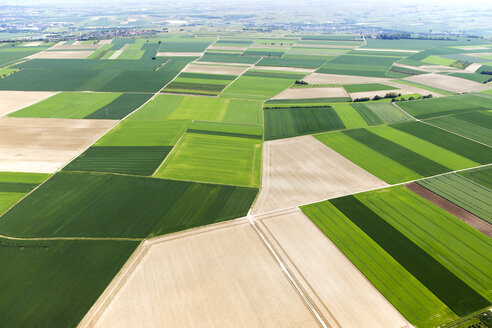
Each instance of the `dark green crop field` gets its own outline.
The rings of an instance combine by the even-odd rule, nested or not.
[[[270,140],[320,132],[344,129],[345,127],[338,115],[331,107],[315,107],[313,108],[272,108],[264,110],[265,122],[265,139]]]
[[[159,166],[172,148],[171,146],[95,146],[88,149],[64,168],[64,170],[71,171],[82,171],[105,172],[139,175],[150,176]]]
[[[52,91],[98,91],[121,92],[156,92],[175,77],[189,62],[195,59],[195,57],[178,57],[172,58],[160,57],[156,60],[107,60],[103,61],[78,59],[37,59],[28,61],[15,66],[23,70],[6,78],[0,80],[0,90]]]
[[[123,265],[138,245],[137,241],[16,241],[0,238],[0,257],[2,261],[2,269],[0,273],[0,313],[9,313],[0,317],[0,327],[75,327],[91,307]]]
[[[138,108],[151,98],[152,94],[123,94],[107,105],[85,117],[87,119],[121,119],[123,118]]]
[[[57,174],[4,215],[0,221],[0,234],[21,237],[133,237],[142,238],[170,233],[239,217],[246,215],[258,191],[254,188],[229,186],[107,174],[63,172]]]

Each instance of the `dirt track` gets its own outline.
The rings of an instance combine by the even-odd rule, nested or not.
[[[383,328],[402,327],[411,327],[408,323],[400,314],[336,247],[298,208],[278,214],[258,218],[260,228],[268,238],[289,268],[295,277],[323,317],[325,322],[331,327],[379,327]]]

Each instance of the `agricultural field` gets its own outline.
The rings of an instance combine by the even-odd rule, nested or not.
[[[164,324],[175,327],[185,327],[189,325],[215,326],[218,321],[225,326],[247,327],[264,325],[265,322],[273,322],[283,327],[317,326],[316,320],[254,230],[247,222],[240,221],[230,224],[223,224],[200,229],[192,233],[186,232],[167,237],[153,239],[140,248],[134,260],[125,267],[123,272],[113,284],[116,288],[109,288],[100,301],[94,306],[81,323],[81,327],[104,327],[117,323],[122,325],[137,326],[141,324],[142,314],[150,325],[159,325]],[[130,305],[135,302],[150,305],[141,308]],[[162,304],[156,311],[151,304]],[[186,306],[176,306],[176,304],[189,304]],[[187,318],[185,323],[183,317]]]
[[[145,238],[178,231],[202,225],[223,221],[243,216],[246,214],[257,192],[257,188],[218,185],[108,174],[61,172],[51,178],[3,216],[0,222],[0,234],[5,236],[26,237],[90,237],[113,238]],[[38,208],[48,202],[52,205],[44,211],[38,211]]]
[[[90,9],[60,17],[58,8],[34,24],[40,13],[27,6],[30,26],[41,26],[40,32],[0,33],[8,42],[0,42],[0,259],[0,327],[129,327],[165,325],[175,327],[341,327],[456,328],[488,317],[483,313],[492,306],[492,241],[492,149],[492,86],[487,82],[492,73],[492,43],[483,30],[465,30],[469,38],[438,32],[440,24],[412,25],[415,33],[404,33],[408,20],[393,26],[378,24],[379,10],[370,17],[358,8],[349,20],[339,14],[345,4],[329,7],[334,17],[327,19],[320,8],[312,8],[317,17],[278,10],[252,13],[247,7],[215,9],[216,4],[198,5],[191,11],[186,7],[153,8],[153,13],[119,12],[116,5],[108,15],[96,16]],[[291,19],[289,32],[280,26]],[[0,12],[0,19],[15,5]],[[318,28],[326,32],[308,35]],[[393,35],[397,25],[402,33]]]
[[[49,177],[49,174],[30,173],[10,172],[0,172],[0,214],[2,214],[15,204],[35,188]]]
[[[155,174],[156,177],[183,180],[246,186],[258,187],[260,182],[261,162],[261,129],[259,135],[249,134],[244,134],[240,131],[233,133],[221,131],[217,128],[210,131],[196,129],[192,126],[175,147]]]
[[[395,183],[412,180],[456,170],[477,166],[492,155],[485,146],[442,130],[429,126],[420,127],[424,124],[411,122],[395,126],[379,126],[335,132],[330,132],[316,135],[317,139],[366,170],[385,181],[389,183]],[[411,132],[406,132],[411,126],[419,133],[415,135]],[[459,145],[468,145],[467,149],[457,149]],[[421,135],[425,130],[429,130],[427,138]]]
[[[302,209],[398,310],[415,326],[432,327],[458,316],[464,316],[490,305],[491,296],[489,290],[490,281],[486,278],[490,269],[490,260],[485,257],[491,246],[490,239],[441,209],[403,187],[399,186],[335,199],[302,207]],[[403,289],[400,283],[401,279],[407,282]],[[454,286],[452,292],[447,288],[450,284]],[[432,238],[439,234],[439,239]]]
[[[312,202],[322,199],[331,198],[349,194],[371,188],[384,187],[385,183],[340,155],[311,136],[299,137],[265,142],[263,146],[262,190],[253,207],[253,213],[258,214]]]

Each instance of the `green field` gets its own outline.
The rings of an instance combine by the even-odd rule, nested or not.
[[[206,62],[229,63],[235,63],[252,64],[256,63],[259,59],[258,57],[253,57],[241,56],[236,54],[216,53],[211,53],[207,52],[197,61]]]
[[[434,144],[481,164],[487,164],[492,162],[492,153],[489,147],[480,144],[441,129],[433,127],[423,123],[417,122],[409,122],[400,124],[392,125],[392,127],[400,130],[424,140],[426,140]]]
[[[263,77],[241,76],[223,91],[223,95],[234,98],[235,97],[257,100],[265,100],[276,95],[293,84],[294,80],[277,78]]]
[[[186,133],[155,174],[156,177],[203,182],[245,186],[259,186],[261,169],[261,140],[247,137],[222,135],[199,132]]]
[[[486,112],[473,112],[434,118],[425,121],[429,123],[472,139],[486,144],[492,147],[492,113],[488,111]]]
[[[0,327],[75,327],[80,322],[138,245],[139,241],[16,241],[0,238],[0,256],[2,260],[2,269],[0,275],[0,312],[10,314],[0,316]]]
[[[306,74],[302,73],[288,72],[277,71],[267,70],[255,69],[251,69],[247,71],[241,76],[243,76],[269,78],[285,79],[296,80],[300,80],[304,78]]]
[[[51,175],[48,174],[28,173],[6,172],[0,172],[0,215],[2,214],[16,203]]]
[[[284,108],[288,107],[295,108],[305,108],[310,107],[329,106],[333,103],[340,102],[348,102],[352,101],[350,97],[330,97],[328,98],[321,98],[287,99],[271,99],[266,101],[264,108]]]
[[[87,59],[36,59],[27,61],[12,67],[23,69],[14,74],[0,80],[0,90],[50,91],[95,91],[118,92],[156,92],[175,77],[189,62],[195,59],[195,57],[160,57],[156,60],[114,60],[102,61]]]
[[[459,172],[459,174],[479,184],[492,190],[492,167],[490,166],[485,166],[487,167],[478,168],[470,170]]]
[[[487,256],[492,244],[489,239],[453,216],[403,187],[394,187],[336,199],[302,207],[302,209],[409,321],[417,326],[432,327],[457,317],[450,310],[461,316],[466,315],[490,305],[491,296],[489,279],[491,263]],[[401,281],[409,282],[400,288]],[[406,275],[406,279],[397,279]]]
[[[199,133],[212,134],[228,136],[232,136],[243,137],[262,140],[263,130],[262,125],[244,125],[238,124],[217,122],[203,121],[193,121],[189,127],[188,132]]]
[[[127,93],[121,95],[110,103],[104,106],[98,110],[90,114],[85,117],[87,119],[122,119],[144,104],[147,101],[151,98],[152,94],[133,94]]]
[[[61,172],[54,176],[4,215],[0,221],[0,234],[19,237],[123,237],[142,238],[155,236],[244,216],[250,207],[258,189],[252,188],[207,184],[107,174]]]
[[[321,132],[344,129],[345,127],[342,121],[333,108],[329,107],[315,107],[311,108],[290,108],[264,109],[265,123],[265,140],[270,140],[296,136]]]
[[[462,78],[466,79],[480,83],[484,83],[492,78],[492,76],[484,74],[468,73],[450,73],[446,75],[448,75],[460,78]]]
[[[351,105],[363,118],[366,121],[367,125],[377,125],[387,123],[395,123],[408,121],[413,120],[413,118],[392,104],[390,103],[355,103]]]
[[[172,146],[92,146],[74,160],[64,167],[64,171],[109,172],[114,173],[151,176],[172,149]]]
[[[329,105],[334,109],[336,113],[342,121],[343,125],[348,129],[360,128],[365,127],[368,125],[364,119],[351,105],[347,103],[342,103],[338,104],[334,103]]]
[[[182,73],[166,87],[163,92],[171,92],[205,94],[216,95],[222,91],[230,82],[235,79],[235,76],[227,75],[206,74],[190,73]]]
[[[34,54],[41,51],[48,49],[48,46],[30,47],[6,46],[0,48],[0,67],[6,64],[13,63],[23,58]]]
[[[455,173],[418,181],[419,184],[454,203],[462,208],[492,224],[492,205],[490,201],[492,194],[492,190],[488,187],[480,184],[460,174]]]
[[[411,101],[398,103],[398,105],[410,114],[415,117],[422,119],[445,115],[465,113],[469,112],[489,110],[492,106],[492,99],[488,99],[477,95],[469,94],[463,95],[437,98]]]
[[[386,77],[386,73],[390,68],[394,62],[402,58],[401,56],[390,56],[389,54],[385,54],[382,56],[378,56],[375,54],[363,54],[360,52],[351,52],[334,58],[326,63],[317,70],[318,73],[337,74],[378,77]]]
[[[441,130],[428,126],[421,129],[422,123],[412,122],[395,125],[371,127],[364,129],[347,130],[339,132],[331,132],[315,135],[319,140],[369,172],[389,183],[396,183],[444,173],[453,170],[477,166],[492,155],[484,146]],[[462,150],[458,147],[468,147]]]
[[[330,58],[326,58],[325,60],[317,58],[313,56],[305,55],[287,55],[287,59],[285,55],[281,58],[269,57],[265,57],[261,59],[257,65],[262,66],[267,66],[290,67],[309,68],[314,69],[318,68],[325,62]]]
[[[437,56],[432,55],[423,59],[422,58],[422,62],[429,64],[435,65],[448,66],[454,63],[456,60],[451,59]]]
[[[29,117],[52,118],[66,118],[79,119],[84,118],[103,107],[108,105],[120,96],[122,95],[118,93],[59,93],[40,102],[10,114],[9,116],[16,117]]]
[[[242,100],[222,98],[200,97],[185,96],[179,95],[166,95],[158,96],[128,118],[130,120],[186,120],[221,121],[233,123],[257,125],[262,123],[261,101]]]
[[[363,231],[333,205],[328,201],[319,203],[303,206],[302,210],[335,244],[369,280],[395,307],[411,323],[419,327],[435,327],[459,317],[450,309],[424,285]]]
[[[344,85],[343,87],[348,93],[363,92],[375,91],[386,90],[394,90],[398,89],[398,88],[378,83],[371,83],[367,84],[354,84]]]

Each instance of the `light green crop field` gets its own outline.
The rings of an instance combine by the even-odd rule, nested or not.
[[[407,189],[401,186],[393,187],[393,188],[359,194],[355,196],[376,213],[409,238],[425,251],[430,254],[468,285],[490,302],[492,298],[492,282],[489,278],[492,271],[492,260],[487,255],[492,249],[492,242],[489,238],[447,212]]]
[[[150,101],[137,111],[127,118],[130,120],[141,120],[145,121],[154,120],[167,120],[169,116],[177,107],[182,100],[184,96],[176,95],[159,95]]]
[[[174,145],[186,130],[189,124],[189,121],[181,121],[177,120],[175,121],[124,121],[122,122],[94,144],[94,146],[165,146]]]
[[[420,174],[371,148],[341,132],[330,132],[316,135],[315,137],[329,147],[364,169],[388,183],[397,183],[405,181],[414,180],[422,177]]]
[[[455,62],[455,60],[447,58],[432,55],[423,59],[422,62],[435,65],[449,66]]]
[[[208,121],[222,121],[227,111],[228,101],[220,98],[204,97],[194,97],[183,97],[177,108],[169,115],[169,119],[175,119],[179,120],[188,119],[192,119]]]
[[[215,183],[244,186],[259,186],[261,169],[261,140],[256,139],[197,133],[186,133],[168,156],[161,167],[155,174],[156,177],[193,181]]]
[[[40,102],[10,114],[11,117],[28,117],[51,118],[66,118],[79,119],[84,118],[113,101],[121,95],[120,93],[74,93],[68,92],[66,93],[60,93],[53,96]]]
[[[335,103],[329,104],[335,111],[347,129],[360,128],[368,126],[367,122],[363,118],[350,104],[346,103],[341,103],[339,104]]]
[[[284,79],[241,76],[230,85],[223,91],[223,95],[229,97],[233,97],[237,96],[254,99],[265,100],[276,95],[277,94],[286,89],[293,84],[294,80]]]
[[[0,172],[0,215],[10,208],[27,194],[50,176],[49,174],[28,173],[10,172]]]
[[[459,155],[451,151],[438,146],[432,143],[388,126],[369,127],[368,130],[384,138],[402,146],[433,161],[453,170],[457,170],[477,166],[480,164],[465,157]]]
[[[335,244],[370,281],[395,307],[410,322],[419,327],[434,327],[451,320],[458,319],[457,315],[449,308],[416,278],[401,265],[397,261],[334,206],[328,201],[304,206],[302,210]]]

